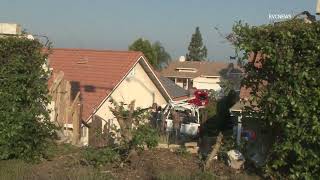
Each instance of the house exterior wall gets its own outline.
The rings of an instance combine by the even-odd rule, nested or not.
[[[7,23],[0,23],[0,34],[13,35],[20,35],[21,33],[21,25],[17,24]]]
[[[104,122],[109,120],[112,125],[113,123],[116,127],[120,127],[109,108],[112,104],[110,102],[110,97],[117,102],[123,102],[128,105],[132,100],[135,100],[135,107],[146,108],[151,107],[153,103],[158,103],[156,104],[163,106],[168,102],[166,100],[152,81],[139,63],[138,62],[128,75],[97,111],[95,114],[99,116],[104,119],[102,126],[104,126],[106,122]],[[85,144],[88,142],[88,133],[86,132],[84,137],[82,137],[82,143]]]
[[[197,88],[198,89],[203,89],[212,90],[210,89],[217,91],[221,89],[220,85],[218,83],[220,82],[220,78],[219,77],[213,78],[209,77],[211,78],[203,77],[197,77],[193,79],[193,87]]]

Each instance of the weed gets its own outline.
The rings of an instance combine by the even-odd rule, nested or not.
[[[174,172],[166,172],[158,175],[155,179],[162,180],[213,180],[217,179],[215,175],[211,173],[207,172],[198,172],[194,174],[188,175],[181,175],[180,173]]]
[[[121,159],[119,152],[115,149],[110,147],[96,148],[88,147],[83,150],[82,154],[85,160],[91,165],[96,166],[100,166],[108,163],[119,162]]]
[[[188,149],[184,146],[180,146],[175,152],[177,155],[185,157],[189,156],[191,154],[186,150]]]

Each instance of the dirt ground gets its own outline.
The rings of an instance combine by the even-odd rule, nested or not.
[[[244,173],[237,173],[219,161],[215,162],[211,171],[209,172],[210,176],[203,176],[201,169],[201,162],[196,155],[187,154],[181,155],[166,149],[156,149],[152,150],[147,150],[140,153],[138,158],[135,163],[111,164],[103,167],[95,168],[87,165],[80,160],[79,152],[76,151],[58,155],[49,160],[42,161],[41,163],[32,165],[20,162],[19,167],[15,167],[8,161],[0,161],[0,171],[1,173],[5,172],[8,175],[0,176],[0,179],[35,179],[39,180],[56,179],[62,180],[67,179],[117,179],[124,180],[147,179],[199,179],[258,179],[258,176],[251,176]],[[1,169],[1,168],[7,167],[7,169],[1,170]]]

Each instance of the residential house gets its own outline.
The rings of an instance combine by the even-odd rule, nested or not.
[[[77,49],[53,49],[48,59],[50,67],[55,73],[63,70],[65,79],[71,82],[71,86],[73,97],[80,91],[81,95],[81,106],[82,104],[81,118],[84,123],[90,124],[94,115],[96,115],[103,119],[102,128],[106,122],[110,122],[118,127],[118,123],[109,108],[112,106],[110,99],[128,104],[135,99],[135,107],[146,108],[150,107],[155,103],[161,106],[165,106],[170,101],[174,100],[188,98],[188,93],[180,88],[169,82],[163,77],[156,75],[154,71],[141,52],[127,51],[113,51],[99,50]],[[88,144],[89,138],[87,126],[82,126],[81,131],[82,131],[81,140],[84,144]],[[73,123],[69,122],[71,128]]]
[[[241,69],[237,66],[236,66],[231,63],[218,62],[202,61],[185,61],[184,58],[180,58],[180,60],[171,62],[166,69],[162,70],[161,74],[166,77],[172,80],[176,84],[184,89],[189,90],[194,88],[199,89],[212,90],[219,91],[221,88],[219,84],[221,82],[221,78],[226,78],[239,79],[238,82],[240,82],[240,79],[243,73]],[[240,83],[237,83],[236,88],[238,90],[240,86]]]
[[[13,35],[20,35],[22,34],[22,30],[21,25],[12,23],[0,23],[0,35],[4,35],[8,36]]]
[[[34,39],[33,35],[29,34],[26,33],[22,31],[22,26],[20,24],[12,23],[0,23],[0,38],[3,37],[8,37],[12,36],[19,37],[25,37],[31,40],[35,40]]]

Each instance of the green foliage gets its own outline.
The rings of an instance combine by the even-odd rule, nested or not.
[[[48,144],[48,147],[47,145],[44,155],[45,153],[45,159],[47,160],[51,160],[58,156],[60,156],[68,154],[76,153],[78,151],[78,147],[74,146],[70,144],[59,144],[59,145],[54,142],[52,142]]]
[[[152,44],[151,45],[150,41],[139,38],[129,46],[129,50],[138,51],[144,52],[143,53],[150,63],[154,68],[160,69],[164,66],[166,66],[171,59],[170,55],[169,54],[162,45],[159,41],[156,42]]]
[[[32,160],[41,158],[49,140],[54,134],[54,126],[49,122],[48,113],[46,107],[49,101],[47,86],[47,79],[48,75],[42,66],[45,64],[47,55],[42,52],[43,47],[41,43],[35,40],[31,40],[24,38],[11,37],[5,38],[0,38],[0,97],[1,101],[0,106],[0,159],[4,159],[19,158],[27,160]]]
[[[217,102],[215,98],[210,98],[209,102],[205,109],[208,113],[208,118],[210,118],[214,117],[217,113]]]
[[[279,178],[310,179],[314,178],[320,174],[320,116],[319,112],[320,98],[320,75],[319,71],[320,63],[319,59],[320,55],[320,22],[305,23],[301,20],[292,20],[273,24],[265,25],[257,27],[239,23],[235,25],[233,29],[237,40],[235,43],[239,52],[243,53],[242,61],[246,62],[245,69],[246,75],[243,82],[247,86],[252,88],[252,99],[256,105],[252,104],[251,108],[248,108],[247,112],[254,113],[265,127],[273,131],[273,145],[268,155],[266,170],[268,174]],[[260,69],[257,63],[248,62],[247,60],[251,53],[260,54],[264,58],[260,63]],[[256,107],[260,111],[252,111]]]
[[[145,40],[141,38],[139,38],[129,46],[129,50],[136,51],[141,51],[149,61],[151,65],[155,67],[157,66],[156,57],[156,53],[152,47],[152,46],[149,40]]]
[[[180,156],[186,157],[187,156],[192,155],[186,150],[188,149],[184,146],[181,146],[177,149],[176,149],[175,153]]]
[[[191,41],[188,47],[188,49],[189,53],[186,56],[186,60],[191,61],[201,61],[206,59],[207,57],[207,49],[205,45],[203,45],[202,36],[200,32],[199,27],[196,27],[195,33],[192,36]]]
[[[235,90],[234,87],[234,82],[230,80],[226,79],[222,79],[219,83],[220,86],[224,95],[227,96],[230,92]]]
[[[183,175],[178,172],[161,172],[163,173],[158,174],[156,178],[154,179],[165,180],[212,180],[217,179],[217,176],[212,173],[208,172],[199,172],[189,175],[187,175],[183,174]]]
[[[156,58],[157,66],[156,68],[161,69],[166,66],[167,66],[171,59],[171,57],[169,53],[168,52],[167,53],[165,49],[159,41],[158,41],[154,43],[153,44],[152,46],[156,54]]]
[[[210,94],[210,98],[208,106],[204,109],[208,112],[208,119],[203,126],[203,135],[206,136],[217,136],[220,131],[224,131],[230,128],[231,123],[232,125],[230,114],[230,108],[237,102],[238,98],[236,92],[231,90],[228,95],[220,99],[217,99],[215,94],[212,91]]]
[[[96,148],[90,147],[85,148],[82,153],[84,159],[91,165],[96,166],[101,166],[106,164],[109,163],[119,162],[121,159],[119,152],[117,150],[110,147]]]
[[[234,137],[231,135],[233,134],[232,130],[228,131],[227,131],[222,134],[224,134],[223,138],[223,142],[218,153],[218,158],[225,162],[226,163],[227,163],[228,157],[227,152],[233,149],[239,149],[236,145],[236,141]]]
[[[145,125],[141,125],[136,129],[135,129],[133,133],[133,137],[132,142],[131,142],[133,146],[139,149],[144,149],[144,146],[146,146],[150,149],[155,148],[158,144],[159,140],[159,136],[157,130],[147,124],[143,124]]]

